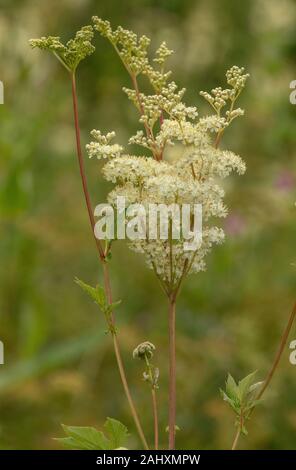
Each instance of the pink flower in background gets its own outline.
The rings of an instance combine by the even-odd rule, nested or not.
[[[283,191],[288,192],[294,188],[295,186],[295,178],[293,174],[288,170],[282,170],[277,176],[275,180],[275,186],[279,191]]]
[[[246,226],[245,220],[244,220],[242,216],[238,214],[232,213],[232,214],[228,216],[225,220],[224,228],[226,233],[233,236],[236,235],[240,235],[244,233]]]

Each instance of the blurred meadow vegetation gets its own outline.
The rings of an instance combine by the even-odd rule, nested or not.
[[[247,114],[236,121],[223,138],[222,146],[240,154],[247,161],[247,174],[242,177],[233,176],[227,184],[227,203],[231,212],[223,224],[227,233],[225,245],[215,248],[209,257],[207,271],[189,279],[183,289],[177,314],[177,357],[178,423],[177,447],[184,449],[228,449],[234,436],[233,416],[219,395],[228,371],[238,379],[257,369],[259,379],[263,379],[273,358],[282,332],[295,299],[296,180],[296,107],[289,102],[289,83],[296,78],[296,5],[294,0],[251,0],[240,2],[233,0],[134,0],[97,2],[93,0],[0,0],[0,23],[1,78],[5,87],[5,104],[0,106],[0,295],[0,339],[5,343],[5,364],[0,366],[0,449],[59,448],[52,438],[63,434],[59,423],[101,426],[107,415],[121,420],[131,431],[129,448],[139,445],[119,379],[110,339],[105,333],[104,319],[95,306],[74,282],[75,275],[92,285],[101,277],[84,204],[76,159],[70,84],[66,73],[51,55],[30,49],[28,39],[45,35],[60,35],[64,41],[96,15],[151,37],[155,49],[163,39],[176,52],[170,61],[176,82],[187,88],[186,101],[197,106],[200,114],[210,111],[198,92],[224,84],[224,72],[233,64],[246,67],[251,77],[239,104]],[[141,341],[150,340],[158,347],[153,361],[160,369],[159,409],[162,444],[166,443],[167,409],[167,323],[166,302],[151,272],[147,270],[142,259],[128,250],[124,242],[116,242],[110,269],[116,298],[123,301],[117,312],[122,350],[132,391],[150,441],[153,434],[149,389],[141,380],[141,363],[132,360],[132,350]],[[89,142],[90,129],[116,130],[121,144],[138,128],[137,117],[121,88],[130,84],[125,71],[108,42],[95,35],[96,53],[83,62],[79,70],[78,87],[83,146]],[[240,441],[240,448],[296,449],[296,368],[290,364],[288,347],[263,404],[256,410],[248,427],[250,435]],[[93,202],[103,202],[108,189],[100,174],[100,162],[86,160]],[[296,326],[291,338],[296,339]]]

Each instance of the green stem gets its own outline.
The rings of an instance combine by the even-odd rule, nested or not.
[[[237,432],[236,432],[234,440],[232,445],[231,450],[235,450],[237,446],[238,442],[241,432],[240,426],[239,428],[238,426]]]
[[[269,385],[273,377],[279,363],[286,344],[292,327],[296,316],[296,302],[295,304],[290,315],[287,325],[282,336],[280,344],[274,360],[271,368],[264,382],[262,387],[259,392],[256,398],[258,400],[260,399]]]
[[[151,391],[152,397],[153,416],[154,418],[154,444],[155,450],[158,450],[158,443],[159,439],[158,432],[158,415],[157,406],[156,391],[154,387],[153,387]]]
[[[156,389],[156,384],[154,383],[154,379],[152,370],[151,365],[148,358],[146,354],[145,355],[145,360],[150,380],[151,386],[152,406],[153,411],[154,427],[154,446],[155,450],[158,450],[159,433],[158,428],[158,412],[157,408]]]
[[[86,178],[83,157],[82,153],[80,131],[78,109],[76,85],[75,73],[73,72],[71,75],[74,122],[75,126],[76,140],[77,154],[83,190],[92,232],[94,233],[95,220]],[[115,321],[114,314],[112,311],[111,315],[112,333],[114,349],[120,375],[123,386],[130,408],[134,421],[140,437],[145,449],[148,449],[148,445],[143,432],[129,389],[123,364],[115,328]],[[99,240],[94,236],[100,259],[103,265],[104,283],[106,294],[109,304],[112,304],[112,296],[109,272],[108,266],[105,257],[104,251]]]
[[[169,298],[169,363],[169,449],[172,450],[175,448],[175,437],[176,415],[176,330],[175,326],[176,306],[176,300],[174,295]]]

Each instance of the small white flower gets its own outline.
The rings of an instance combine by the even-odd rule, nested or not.
[[[215,225],[212,218],[221,218],[227,216],[227,209],[223,202],[224,190],[219,184],[219,180],[228,176],[233,170],[242,175],[245,171],[245,164],[239,156],[230,151],[217,149],[214,143],[213,132],[220,136],[235,118],[243,115],[243,110],[233,106],[245,84],[249,74],[244,74],[244,69],[236,66],[227,71],[226,78],[229,88],[216,87],[209,92],[201,92],[202,96],[208,101],[214,110],[214,115],[199,118],[196,107],[186,105],[183,101],[185,89],[179,89],[174,81],[168,82],[171,72],[164,70],[166,60],[172,53],[164,42],[160,46],[152,63],[149,61],[147,52],[150,41],[145,36],[139,37],[134,33],[119,27],[113,31],[108,22],[94,18],[95,28],[115,46],[126,68],[135,81],[141,73],[150,83],[152,90],[151,94],[143,94],[137,86],[133,89],[123,88],[130,101],[136,106],[143,129],[138,131],[129,140],[129,144],[138,145],[151,151],[152,157],[122,154],[123,148],[117,144],[111,144],[111,140],[115,137],[114,131],[103,136],[100,131],[92,131],[93,141],[86,147],[90,157],[109,158],[102,170],[105,179],[113,183],[115,187],[108,193],[108,202],[115,205],[118,197],[125,197],[127,204],[139,203],[146,209],[151,203],[158,204],[175,205],[188,204],[190,208],[190,216],[194,215],[193,206],[199,203],[202,207],[202,240],[190,251],[184,250],[184,238],[176,239],[138,239],[130,242],[129,246],[133,251],[143,254],[148,265],[164,283],[168,290],[177,285],[188,274],[205,270],[205,258],[214,245],[222,243],[224,239],[224,231]]]
[[[104,159],[109,158],[114,158],[120,156],[124,148],[117,144],[110,144],[111,140],[115,137],[115,132],[110,132],[105,135],[101,134],[102,133],[98,130],[91,131],[91,136],[96,140],[86,145],[86,149],[90,158],[95,157],[99,159],[104,158]]]

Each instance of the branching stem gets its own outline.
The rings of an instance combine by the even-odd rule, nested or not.
[[[95,223],[93,210],[87,183],[82,152],[79,121],[77,97],[75,73],[73,72],[71,75],[72,91],[73,107],[76,141],[77,154],[83,190],[86,204],[91,227],[94,234],[94,229]],[[115,321],[114,314],[112,311],[111,316],[112,335],[115,355],[122,383],[130,408],[134,421],[140,437],[145,449],[148,449],[148,445],[141,426],[138,415],[133,402],[128,385],[119,347],[115,326]],[[110,280],[109,271],[104,251],[100,242],[94,235],[95,241],[98,251],[100,260],[103,266],[104,285],[107,299],[109,304],[112,304],[112,294]]]

